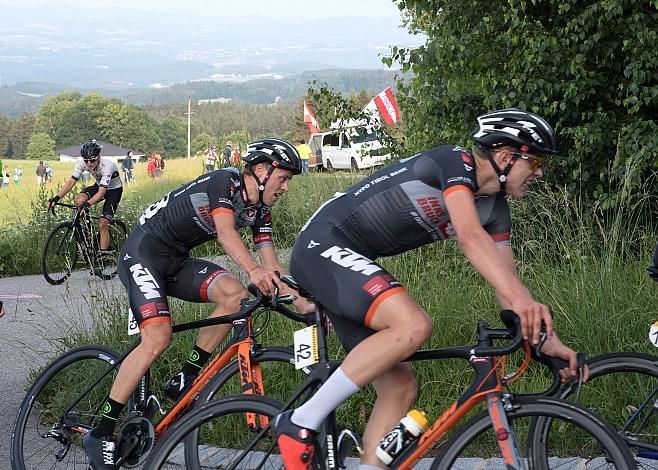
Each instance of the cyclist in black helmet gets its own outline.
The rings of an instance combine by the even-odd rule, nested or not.
[[[245,168],[242,174],[236,168],[225,168],[203,175],[173,191],[146,209],[139,220],[140,225],[130,234],[119,256],[119,276],[128,293],[131,310],[141,330],[141,343],[123,362],[106,403],[98,426],[83,439],[93,469],[114,469],[113,453],[114,443],[112,438],[115,420],[151,363],[168,347],[172,334],[170,313],[167,297],[171,296],[193,302],[214,302],[217,306],[210,316],[215,317],[239,311],[239,300],[248,296],[245,287],[227,270],[207,260],[190,258],[189,252],[194,247],[211,240],[217,240],[229,256],[263,292],[270,292],[278,278],[274,271],[284,272],[273,246],[271,207],[288,189],[288,185],[293,176],[302,172],[298,152],[287,142],[277,139],[264,139],[250,144],[244,157]],[[166,385],[165,393],[175,399],[193,379],[230,329],[230,324],[201,329],[195,346],[180,370]],[[237,230],[242,227],[250,227],[260,262],[249,252]],[[312,311],[312,305],[300,298],[295,304],[302,311]],[[283,291],[287,291],[284,284],[278,283]]]
[[[363,437],[363,453],[360,469],[385,467],[375,454],[378,442],[407,412],[415,399],[418,388],[409,364],[402,361],[416,351],[431,335],[432,324],[430,317],[395,277],[376,262],[377,258],[396,254],[451,237],[457,238],[464,253],[473,265],[494,287],[501,308],[513,310],[521,319],[523,336],[538,343],[543,319],[548,337],[543,352],[569,360],[569,367],[560,371],[563,381],[577,374],[577,355],[553,334],[552,320],[547,306],[537,302],[518,278],[510,240],[511,220],[506,194],[519,198],[525,196],[529,183],[542,176],[543,159],[556,153],[555,134],[550,125],[539,116],[516,109],[504,109],[479,117],[473,136],[476,146],[473,151],[453,145],[439,146],[383,168],[326,202],[303,227],[294,246],[290,264],[291,272],[301,287],[326,307],[337,335],[348,354],[342,364],[310,399],[299,408],[283,413],[274,419],[273,426],[286,470],[307,469],[312,461],[312,441],[321,422],[338,404],[370,382],[378,395]]]
[[[117,255],[107,251],[109,244],[109,225],[117,210],[122,194],[123,188],[119,172],[116,164],[110,160],[101,158],[101,147],[96,140],[91,140],[81,146],[80,152],[81,156],[69,180],[58,191],[55,196],[49,199],[49,209],[72,189],[85,171],[93,175],[96,181],[92,186],[85,187],[76,197],[74,202],[76,206],[86,209],[95,204],[104,201],[102,212],[99,222],[99,232],[100,236],[99,247],[102,255]]]

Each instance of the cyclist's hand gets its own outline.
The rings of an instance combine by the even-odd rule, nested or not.
[[[314,313],[315,309],[315,304],[302,297],[298,297],[292,304],[298,309],[300,313],[305,314],[310,314]]]
[[[649,275],[654,281],[658,282],[658,267],[656,266],[648,266],[647,269]]]
[[[48,199],[48,210],[52,210],[55,206],[57,202],[61,199],[58,195],[56,195]]]
[[[274,289],[274,285],[278,282],[280,282],[278,276],[273,272],[267,271],[261,267],[253,268],[249,273],[250,283],[254,284],[265,294],[271,294]]]
[[[578,359],[577,354],[575,351],[563,344],[555,333],[552,338],[546,341],[543,345],[541,350],[542,354],[550,356],[557,357],[569,362],[569,367],[564,368],[559,371],[561,382],[564,383],[578,378]],[[589,370],[586,364],[583,369],[583,382],[587,381],[589,377]]]
[[[86,201],[81,204],[80,203],[79,210],[82,212],[88,212],[91,206],[88,201]]]
[[[538,344],[542,328],[542,320],[543,320],[548,340],[553,336],[553,323],[551,314],[547,306],[536,301],[530,297],[526,297],[515,301],[512,305],[512,310],[520,317],[523,338],[529,340],[534,344]]]

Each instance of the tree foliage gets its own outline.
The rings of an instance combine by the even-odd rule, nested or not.
[[[416,49],[394,48],[387,64],[400,63],[403,70],[412,72],[413,77],[407,84],[399,83],[401,108],[407,122],[407,146],[413,150],[420,150],[442,142],[465,143],[479,113],[502,107],[517,107],[538,113],[553,123],[559,137],[560,155],[551,162],[551,171],[556,181],[567,183],[572,190],[582,190],[605,205],[613,205],[617,198],[616,183],[631,178],[639,184],[651,168],[658,168],[658,136],[655,118],[658,114],[658,56],[655,51],[658,44],[658,2],[645,0],[468,0],[397,0],[410,29],[427,35],[427,42]]]
[[[49,160],[53,160],[56,158],[54,149],[55,147],[55,142],[47,133],[37,132],[31,135],[27,149],[26,158],[34,160],[40,160],[44,161]]]

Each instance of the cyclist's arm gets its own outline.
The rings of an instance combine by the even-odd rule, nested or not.
[[[450,216],[451,223],[462,249],[469,260],[473,265],[511,305],[513,311],[520,317],[524,336],[536,343],[539,339],[542,318],[546,324],[548,335],[552,336],[552,320],[547,307],[535,301],[530,293],[515,275],[507,267],[506,261],[502,257],[493,240],[481,225],[476,209],[472,192],[466,189],[451,191],[445,198],[446,207]]]
[[[57,192],[56,195],[61,198],[65,196],[75,185],[77,181],[76,179],[71,177],[67,181]]]
[[[497,246],[497,248],[504,266],[518,279],[518,273],[516,269],[516,265],[513,253],[513,250],[511,246]],[[512,306],[510,301],[496,288],[496,296],[499,304],[503,310],[510,309]]]
[[[257,252],[262,264],[263,268],[268,271],[277,272],[282,275],[287,274],[280,262],[276,253],[276,251],[272,245],[268,245],[257,249]],[[283,282],[276,282],[282,294],[286,295],[291,294],[297,297],[297,298],[293,304],[302,312],[307,313],[311,313],[315,310],[315,306],[303,297],[299,296],[298,292],[292,289]]]
[[[261,291],[268,293],[273,289],[273,280],[277,278],[273,272],[268,272],[261,267],[251,254],[245,245],[240,235],[235,228],[235,224],[233,211],[229,209],[218,211],[212,216],[216,227],[218,240],[231,259],[245,272],[249,275],[250,281],[258,286]]]

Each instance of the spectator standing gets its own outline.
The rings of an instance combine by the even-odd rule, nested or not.
[[[23,173],[22,171],[22,167],[16,167],[14,171],[14,182],[15,186],[20,186],[21,181]]]
[[[154,152],[153,154],[154,164],[154,169],[153,171],[155,179],[160,178],[162,170],[161,167],[161,157],[158,153]]]
[[[50,166],[48,161],[46,161],[44,165],[46,169],[46,182],[48,183],[52,182],[53,175],[53,171],[51,167]]]
[[[240,148],[238,144],[232,154],[232,157],[231,166],[236,167],[240,166],[239,165],[240,153]]]
[[[43,161],[39,161],[39,165],[36,167],[37,183],[38,185],[42,185],[45,184],[46,178],[46,168],[43,164]]]
[[[10,174],[9,169],[7,164],[4,164],[2,168],[1,181],[1,185],[2,189],[7,189],[9,185],[10,181]]]
[[[205,159],[204,164],[206,169],[206,173],[214,171],[217,157],[216,150],[216,145],[212,145],[205,153]]]
[[[309,170],[309,159],[311,154],[311,150],[309,146],[301,139],[296,147],[296,148],[300,155],[302,164],[302,175],[307,175]]]
[[[148,159],[147,162],[147,173],[151,178],[155,177],[154,173],[155,167],[155,160],[153,154],[151,154]]]
[[[131,183],[134,187],[136,183],[135,178],[133,174],[134,164],[132,159],[133,155],[133,151],[129,150],[126,157],[122,161],[121,165],[124,176],[124,180],[127,186]]]
[[[227,141],[226,146],[223,152],[223,156],[222,167],[225,168],[230,166],[231,155],[232,155],[231,141]]]
[[[82,182],[86,184],[87,183],[90,181],[91,175],[89,171],[85,169],[82,174],[80,179],[81,179]]]

